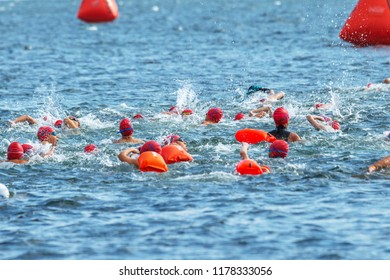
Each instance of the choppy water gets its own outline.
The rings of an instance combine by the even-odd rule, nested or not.
[[[36,143],[37,126],[19,125],[11,128],[6,121],[22,114],[29,114],[43,122],[43,115],[58,119],[70,114],[80,117],[82,128],[77,132],[62,131],[56,155],[50,159],[33,158],[31,164],[20,166],[4,163],[0,164],[0,180],[11,192],[10,199],[0,199],[0,259],[386,259],[390,258],[389,187],[390,170],[366,175],[367,165],[390,153],[390,144],[384,132],[389,130],[389,87],[378,84],[390,74],[390,49],[386,47],[355,48],[339,39],[338,32],[357,1],[298,1],[216,0],[210,2],[183,0],[118,2],[120,17],[111,24],[88,25],[76,19],[79,1],[14,1],[0,1],[0,104],[0,158],[5,158],[8,144],[13,141]],[[239,160],[240,145],[233,138],[239,128],[250,127],[272,130],[274,124],[270,118],[233,121],[235,114],[258,107],[261,96],[245,98],[244,92],[252,84],[259,84],[286,92],[287,96],[275,106],[285,106],[291,114],[290,128],[306,141],[291,144],[289,155],[285,160],[268,158],[266,143],[250,147],[249,155],[272,168],[272,174],[254,177],[241,177],[234,174],[235,165]],[[195,162],[170,165],[166,174],[143,174],[118,160],[116,155],[127,145],[115,145],[110,142],[118,137],[118,121],[142,113],[146,119],[134,121],[135,137],[158,140],[169,133],[179,133],[187,142]],[[305,119],[311,113],[333,115],[341,121],[342,133],[316,132]],[[225,115],[221,124],[206,127],[199,125],[207,110],[215,105],[223,108]],[[196,114],[186,119],[160,114],[173,105],[192,108]],[[84,156],[83,147],[93,142],[100,148],[96,156]],[[318,113],[313,107],[313,103],[334,103],[332,110]],[[376,84],[369,90],[363,90],[368,82]]]

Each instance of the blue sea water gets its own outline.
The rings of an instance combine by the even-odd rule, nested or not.
[[[14,141],[37,143],[36,132],[38,127],[25,124],[10,126],[8,120],[27,113],[44,125],[43,116],[56,120],[71,114],[79,117],[82,127],[78,132],[59,131],[60,139],[55,156],[49,159],[33,158],[28,165],[0,164],[0,182],[8,187],[12,197],[0,200],[0,259],[390,259],[389,186],[390,171],[385,170],[369,175],[366,171],[368,165],[390,153],[390,143],[386,136],[389,126],[389,87],[380,82],[390,75],[390,47],[357,48],[340,40],[337,35],[357,1],[263,0],[213,1],[172,0],[156,1],[118,1],[120,16],[115,22],[104,24],[87,24],[75,18],[81,1],[0,0],[0,157],[4,160],[9,143]],[[291,145],[287,159],[268,159],[268,143],[250,146],[249,156],[271,167],[272,173],[261,176],[239,176],[234,173],[241,145],[233,139],[236,131],[247,126],[270,131],[274,126],[271,118],[233,120],[236,113],[260,107],[261,94],[247,97],[244,93],[252,83],[286,92],[286,97],[274,105],[287,107],[291,116],[289,128],[305,140]],[[140,112],[145,118],[133,121],[136,138],[160,140],[169,133],[179,133],[186,141],[195,162],[171,165],[165,174],[143,173],[117,159],[118,153],[129,145],[114,145],[111,140],[119,138],[118,123],[124,117],[131,117]],[[325,114],[340,120],[342,131],[337,133],[316,132],[306,120],[307,114]],[[209,107],[221,107],[225,113],[222,122],[213,126],[200,126]],[[195,114],[185,119],[161,114],[173,105],[194,110]],[[90,143],[96,144],[100,151],[95,155],[84,155],[83,148]],[[316,103],[332,103],[331,110],[319,111],[312,106]],[[375,84],[369,89],[364,88],[369,82]]]

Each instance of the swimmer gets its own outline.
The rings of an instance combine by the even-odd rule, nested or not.
[[[267,115],[268,113],[269,117],[272,117],[272,112],[271,107],[267,106],[263,106],[263,107],[256,109],[250,111],[249,114],[250,117],[254,117],[261,118]]]
[[[11,162],[17,164],[26,164],[29,162],[28,159],[25,158],[25,153],[22,145],[18,142],[13,142],[9,145],[7,153],[7,158],[6,162]]]
[[[162,142],[162,150],[161,155],[163,156],[164,160],[167,164],[171,164],[177,162],[187,161],[191,161],[193,160],[192,156],[188,153],[187,144],[183,139],[183,138],[178,135],[168,135]]]
[[[283,140],[289,142],[293,142],[301,140],[301,138],[295,133],[287,130],[290,118],[287,110],[282,107],[278,107],[275,111],[274,110],[273,117],[276,127],[276,129],[269,132],[272,135],[278,140]]]
[[[48,126],[43,126],[38,129],[37,136],[42,145],[51,145],[51,147],[49,151],[41,153],[41,157],[50,157],[55,154],[54,153],[58,141],[58,137],[55,131],[52,127]]]
[[[202,123],[204,125],[215,124],[220,122],[223,116],[223,112],[222,109],[218,108],[211,108],[207,113],[205,119]]]
[[[283,140],[276,140],[270,145],[269,150],[269,157],[272,158],[283,158],[287,157],[289,149],[289,146],[287,142]]]
[[[155,152],[160,155],[162,149],[161,148],[160,144],[157,142],[152,140],[147,142],[142,146],[140,148],[136,148],[132,147],[122,150],[118,155],[118,159],[123,162],[134,165],[134,166],[139,167],[139,163],[138,159],[140,155],[144,152],[151,151]]]
[[[390,166],[390,156],[387,156],[379,160],[373,164],[368,167],[368,172],[373,173],[371,172],[377,171],[381,169],[386,168]]]
[[[245,114],[241,112],[239,113],[237,113],[234,119],[235,121],[244,119],[245,118]]]
[[[336,120],[332,120],[331,118],[324,116],[307,115],[307,119],[310,123],[316,130],[335,131],[340,130],[340,123]]]
[[[31,125],[37,124],[37,121],[35,119],[28,115],[23,115],[19,117],[18,117],[15,119],[11,121],[9,121],[13,124],[19,123],[22,122],[27,122]]]
[[[185,109],[180,112],[179,108],[176,106],[174,106],[170,108],[167,112],[163,112],[163,114],[172,115],[179,115],[184,116],[182,117],[188,116],[193,114],[193,112],[192,110],[187,108],[188,109]]]
[[[390,77],[386,78],[383,80],[384,85],[385,84],[390,84]]]
[[[164,138],[164,139],[162,142],[162,146],[173,145],[179,146],[185,150],[186,152],[187,150],[187,144],[183,139],[183,138],[178,135],[176,135],[172,134]]]
[[[330,109],[332,106],[332,104],[325,104],[321,103],[317,103],[313,106],[318,110],[325,109]]]
[[[70,129],[80,128],[80,122],[77,118],[73,116],[69,116],[63,120],[58,120],[54,123],[54,127],[59,128],[63,127],[65,125],[66,128],[72,128]]]
[[[116,144],[121,143],[132,143],[139,144],[144,143],[144,141],[140,139],[133,138],[132,135],[134,131],[130,119],[126,118],[125,118],[120,122],[119,129],[119,133],[123,134],[122,135],[122,138],[117,140],[115,140],[112,142]]]
[[[260,102],[275,102],[285,97],[285,93],[282,91],[276,93],[274,90],[255,85],[251,85],[253,86],[250,86],[247,92],[247,96],[248,95],[258,92],[263,92],[268,94],[269,95],[265,98],[260,100]]]

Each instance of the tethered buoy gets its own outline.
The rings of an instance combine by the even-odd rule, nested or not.
[[[359,46],[378,45],[390,45],[390,0],[359,0],[356,6],[345,23],[339,35],[341,39]]]
[[[77,17],[81,20],[90,23],[94,23],[109,22],[115,20],[119,14],[117,5],[115,0],[83,0],[80,6]]]

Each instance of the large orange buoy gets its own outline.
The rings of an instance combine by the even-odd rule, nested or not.
[[[159,173],[168,171],[168,168],[164,160],[161,155],[155,152],[151,151],[147,151],[142,153],[141,153],[138,159],[139,169],[143,172],[157,172]]]
[[[255,144],[259,143],[263,141],[271,142],[271,143],[275,141],[276,139],[274,136],[266,132],[266,131],[248,128],[238,130],[235,135],[236,140],[239,142],[245,142],[251,144]]]
[[[115,0],[83,0],[80,6],[77,17],[81,20],[90,23],[109,22],[114,20],[119,16],[118,9],[117,5]]]
[[[260,175],[267,172],[270,172],[270,168],[267,166],[260,166],[255,160],[249,159],[244,159],[246,160],[241,160],[236,166],[236,171],[241,175]]]
[[[192,156],[181,147],[176,145],[172,145],[163,146],[161,154],[165,162],[168,164],[185,161],[191,161],[193,160]]]
[[[355,8],[350,15],[339,34],[340,38],[346,41],[359,46],[378,45],[390,45],[390,0],[359,0]]]

